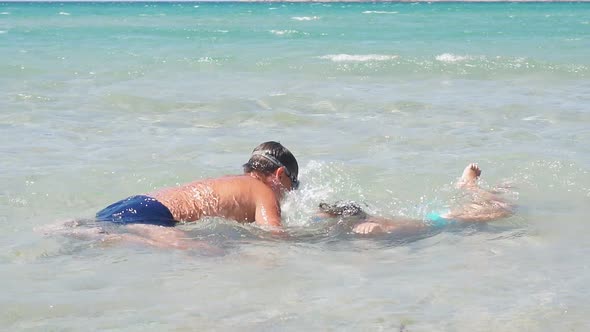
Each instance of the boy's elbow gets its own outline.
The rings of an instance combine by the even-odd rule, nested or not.
[[[276,227],[281,227],[282,225],[281,220],[279,219],[272,219],[267,222],[268,227],[269,226]]]
[[[280,218],[262,218],[256,220],[256,224],[260,226],[280,227],[282,226]]]

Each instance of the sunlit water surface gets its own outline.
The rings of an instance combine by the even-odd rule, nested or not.
[[[0,186],[0,275],[4,281],[0,295],[0,327],[6,330],[123,330],[128,331],[241,330],[580,331],[589,330],[590,240],[588,222],[590,194],[590,4],[217,4],[0,4]],[[299,158],[302,188],[283,201],[284,222],[290,236],[282,239],[257,228],[217,219],[180,227],[190,237],[223,249],[222,254],[162,249],[59,235],[65,221],[92,217],[98,209],[126,196],[203,178],[239,173],[254,146],[266,140],[279,140]],[[348,199],[364,203],[369,212],[383,216],[404,215],[420,220],[429,211],[455,203],[459,194],[452,184],[466,164],[475,160],[483,169],[483,187],[505,186],[505,197],[519,206],[514,217],[481,226],[450,229],[408,237],[395,236],[364,237],[351,234],[349,224],[311,222],[318,202]]]

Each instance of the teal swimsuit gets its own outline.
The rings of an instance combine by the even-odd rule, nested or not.
[[[457,220],[443,218],[441,215],[445,213],[435,212],[431,212],[426,215],[426,221],[430,223],[433,227],[440,228],[451,225],[457,222],[455,221]]]

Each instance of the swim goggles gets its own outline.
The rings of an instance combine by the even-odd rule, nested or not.
[[[290,178],[292,186],[292,189],[296,190],[299,186],[299,182],[296,176],[294,176],[288,168],[282,164],[279,160],[272,156],[265,153],[265,152],[256,151],[252,153],[252,156],[260,156],[267,160],[279,168],[283,166],[285,170],[285,174]]]

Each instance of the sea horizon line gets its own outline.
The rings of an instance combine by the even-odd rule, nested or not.
[[[136,0],[49,0],[1,0],[0,4],[3,3],[589,3],[590,0]]]

